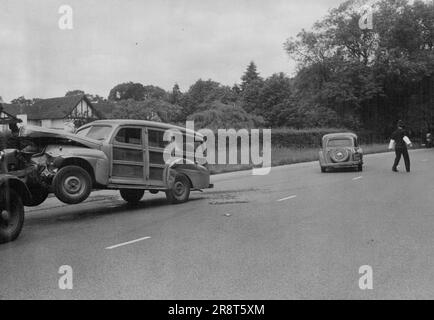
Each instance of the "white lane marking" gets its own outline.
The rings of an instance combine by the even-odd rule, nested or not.
[[[291,196],[277,200],[279,202],[287,200],[293,199],[297,197],[296,195],[293,195]]]
[[[119,247],[135,243],[141,241],[146,240],[152,238],[150,237],[145,237],[141,238],[134,240],[122,243],[116,245],[110,246],[104,249],[109,250],[114,249]]]
[[[363,176],[358,176],[360,177],[356,177],[352,179],[354,181],[359,180],[363,178]]]

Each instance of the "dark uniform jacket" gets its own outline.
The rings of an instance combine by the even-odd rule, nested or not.
[[[391,140],[392,138],[395,142],[395,148],[407,148],[407,146],[404,140],[403,139],[407,134],[407,133],[404,129],[400,129],[400,128],[398,129],[392,133]]]

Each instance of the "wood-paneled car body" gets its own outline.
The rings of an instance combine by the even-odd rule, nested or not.
[[[41,173],[41,178],[62,202],[70,204],[75,204],[86,200],[92,189],[118,189],[123,199],[133,204],[141,200],[146,189],[155,194],[160,191],[165,192],[168,200],[172,203],[180,203],[189,200],[190,190],[199,190],[213,187],[210,183],[210,174],[206,166],[190,160],[185,156],[173,159],[169,162],[164,160],[163,154],[168,142],[164,140],[164,134],[166,130],[176,130],[182,133],[184,144],[188,135],[192,138],[196,145],[204,143],[202,135],[184,128],[162,123],[139,120],[98,120],[79,128],[75,134],[71,133],[34,127],[23,127],[20,134],[22,138],[31,142],[38,151],[32,158],[32,162],[45,164],[45,168]]]

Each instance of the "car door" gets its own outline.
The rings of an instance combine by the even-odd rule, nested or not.
[[[168,142],[163,139],[165,130],[163,129],[149,127],[151,128],[146,128],[145,133],[146,139],[145,143],[147,147],[147,154],[149,166],[148,171],[149,184],[154,186],[158,186],[162,187],[166,185],[163,181],[163,172],[165,167],[164,154],[164,150],[168,143]]]
[[[145,137],[144,128],[137,126],[123,126],[118,128],[112,140],[111,167],[110,181],[112,184],[135,185],[147,185],[147,157],[145,145]]]

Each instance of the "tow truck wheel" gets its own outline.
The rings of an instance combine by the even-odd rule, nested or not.
[[[53,179],[53,186],[54,192],[57,198],[61,201],[67,204],[77,204],[82,202],[86,200],[91,192],[92,186],[92,180],[88,172],[79,166],[66,166],[60,169]]]
[[[21,197],[12,189],[4,189],[0,191],[0,234],[0,243],[4,243],[8,242],[13,241],[18,237],[22,229],[24,222],[24,209]]]
[[[183,203],[187,201],[188,201],[191,187],[190,186],[190,182],[186,176],[182,175],[178,175],[175,177],[175,181],[171,190],[166,191],[166,197],[169,202],[173,204]]]
[[[129,203],[136,204],[142,199],[144,194],[144,190],[134,189],[121,189],[120,192],[121,196],[125,201]]]
[[[49,190],[43,187],[38,188],[34,187],[32,188],[30,188],[32,199],[30,204],[27,204],[28,207],[33,207],[38,206],[44,202],[47,198],[49,194]]]

